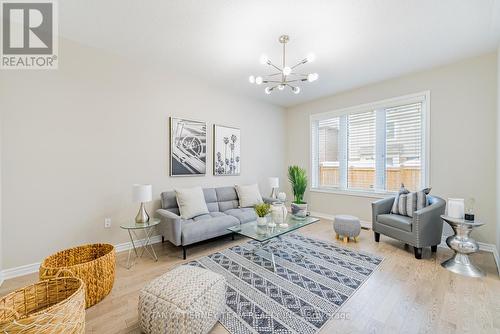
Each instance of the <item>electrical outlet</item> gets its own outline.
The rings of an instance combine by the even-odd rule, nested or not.
[[[105,218],[104,221],[104,228],[111,228],[111,223],[112,225],[111,218]]]

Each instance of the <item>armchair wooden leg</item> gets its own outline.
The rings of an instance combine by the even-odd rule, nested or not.
[[[414,247],[414,254],[416,259],[422,259],[422,248]]]
[[[431,246],[431,252],[433,253],[437,252],[437,247],[439,246],[435,245],[433,246]]]
[[[235,239],[235,233],[232,233],[231,235],[232,237],[233,242]]]
[[[186,260],[186,246],[182,246],[183,252],[183,259]]]
[[[165,239],[164,240],[164,236],[161,237],[161,242],[164,243]]]
[[[380,233],[374,232],[374,234],[375,242],[379,242],[380,240]]]

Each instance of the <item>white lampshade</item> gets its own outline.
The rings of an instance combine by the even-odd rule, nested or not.
[[[277,177],[269,177],[269,182],[270,188],[279,188],[279,178]]]
[[[152,185],[148,184],[134,184],[132,190],[132,198],[133,202],[150,202],[152,199]]]

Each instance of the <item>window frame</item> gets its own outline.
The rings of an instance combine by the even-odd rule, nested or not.
[[[371,190],[367,189],[359,190],[343,188],[344,184],[338,187],[319,186],[319,151],[318,130],[317,123],[322,120],[365,111],[372,110],[378,111],[404,104],[418,103],[422,103],[422,171],[422,187],[428,186],[430,181],[430,90],[416,93],[377,101],[355,106],[310,115],[310,140],[309,144],[310,150],[310,159],[311,181],[309,189],[311,192],[328,193],[367,197],[382,198],[393,194],[396,192],[386,190],[376,189]],[[379,146],[378,141],[375,146]],[[386,139],[383,144],[386,145]],[[386,135],[384,130],[384,136]]]

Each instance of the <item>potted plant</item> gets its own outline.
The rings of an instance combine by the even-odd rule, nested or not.
[[[266,203],[260,203],[262,204],[257,204],[254,209],[258,217],[257,220],[257,226],[264,226],[267,224],[267,220],[266,216],[270,213],[271,209],[271,208],[270,204]]]
[[[307,177],[305,169],[298,166],[289,166],[288,171],[288,178],[291,185],[294,197],[294,201],[292,202],[291,207],[292,215],[299,218],[305,218],[307,214],[307,204],[303,199],[305,191],[307,187]]]

